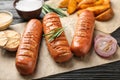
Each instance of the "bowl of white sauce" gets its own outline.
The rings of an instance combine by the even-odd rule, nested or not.
[[[20,17],[26,20],[29,20],[35,18],[39,18],[41,13],[42,7],[44,3],[44,0],[15,0],[13,6],[14,4],[14,7],[18,13]]]

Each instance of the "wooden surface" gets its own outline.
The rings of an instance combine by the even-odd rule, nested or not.
[[[101,66],[91,68],[79,70],[74,71],[66,73],[56,75],[47,77],[45,78],[39,79],[42,80],[56,80],[54,79],[59,80],[70,80],[68,79],[75,80],[120,80],[120,61],[119,61],[112,63],[103,65]],[[13,13],[14,19],[14,20],[12,24],[21,23],[19,22],[23,22],[25,21],[21,19],[18,15],[13,7],[13,1],[15,0],[0,0],[0,10],[7,10]]]

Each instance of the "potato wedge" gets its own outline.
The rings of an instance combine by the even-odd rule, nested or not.
[[[63,8],[67,8],[69,3],[69,0],[61,0],[59,6],[57,7]]]
[[[94,4],[96,0],[83,0],[80,2],[79,3],[77,6],[77,9],[84,9],[88,7],[94,6]]]
[[[83,4],[79,5],[78,3],[77,9],[83,9],[94,6],[94,4]]]
[[[68,6],[68,10],[66,11],[70,14],[74,13],[75,12],[77,8],[77,4],[76,0],[70,0]]]
[[[104,5],[110,4],[110,0],[104,0],[103,6]]]
[[[97,0],[82,0],[81,3],[82,4],[92,4]]]
[[[106,5],[110,4],[110,1],[108,0],[91,0],[93,1],[89,0],[84,0],[79,3],[77,8],[79,9],[83,9],[89,7],[101,5]],[[82,2],[85,1],[87,2]]]
[[[97,1],[93,4],[96,6],[97,5],[102,5],[104,2],[104,0],[96,0]]]
[[[76,0],[77,3],[79,3],[83,0]]]
[[[110,20],[114,15],[114,13],[112,9],[113,8],[109,8],[109,9],[105,11],[96,17],[96,20],[101,21],[105,21]]]
[[[96,16],[110,8],[110,5],[108,4],[106,5],[102,5],[91,7],[90,7],[86,9],[92,11],[95,15]]]

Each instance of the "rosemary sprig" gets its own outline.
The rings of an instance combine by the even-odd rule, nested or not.
[[[55,12],[56,13],[61,17],[66,17],[66,13],[65,15],[62,11],[62,9],[58,8],[55,9],[46,4],[44,4],[42,8],[43,11],[42,11],[44,15],[50,12]]]
[[[56,28],[52,30],[47,34],[42,35],[45,36],[49,37],[48,38],[48,41],[51,42],[62,34],[64,30],[64,28]]]
[[[50,10],[48,6],[44,4],[43,7],[42,7],[45,12],[50,13],[48,12],[53,12],[51,9]]]
[[[43,9],[42,8],[42,12],[44,15],[48,13]]]
[[[56,13],[62,17],[66,17],[66,16],[63,12],[62,14],[62,9],[58,8],[55,9],[51,7],[48,5],[46,5],[49,9],[54,10],[52,11]]]

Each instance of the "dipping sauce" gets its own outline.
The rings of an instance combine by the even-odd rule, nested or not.
[[[0,30],[3,30],[7,28],[7,26],[8,28],[11,23],[13,19],[12,17],[14,17],[11,15],[13,14],[7,11],[0,11]]]
[[[19,0],[16,4],[15,8],[21,11],[33,11],[38,9],[42,7],[43,3],[43,0]]]
[[[10,20],[12,18],[11,15],[7,14],[9,13],[0,12],[0,26],[4,24]]]

